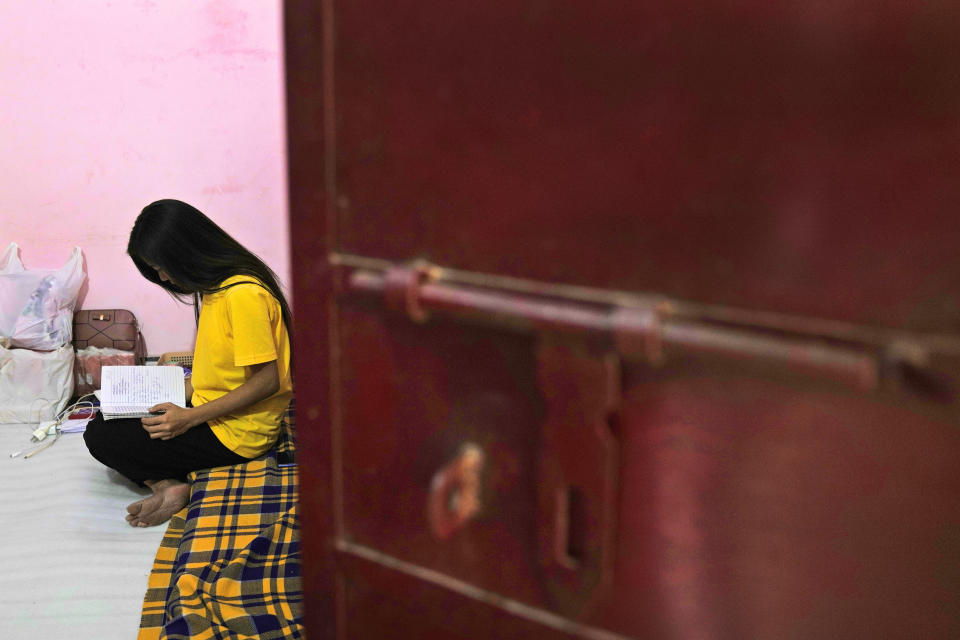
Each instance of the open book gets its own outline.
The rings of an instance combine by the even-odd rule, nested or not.
[[[181,407],[186,405],[185,395],[184,372],[180,366],[103,366],[101,372],[101,389],[98,395],[104,420],[120,418],[135,418],[148,416],[150,407],[163,402],[169,402]]]

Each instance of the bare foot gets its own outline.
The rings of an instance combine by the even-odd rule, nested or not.
[[[142,527],[159,525],[169,520],[171,516],[183,508],[189,502],[189,485],[173,478],[157,481],[147,481],[146,484],[153,490],[153,495],[127,506],[128,515],[125,517],[131,526]]]

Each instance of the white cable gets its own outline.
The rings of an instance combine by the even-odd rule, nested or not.
[[[34,455],[46,449],[55,444],[57,440],[62,436],[62,432],[57,424],[56,435],[53,440],[41,445],[25,455],[23,459],[28,459]]]
[[[55,438],[52,440],[35,448],[25,455],[23,459],[27,459],[45,449],[53,445],[62,435],[61,425],[66,418],[73,413],[82,410],[89,409],[92,413],[95,409],[94,403],[85,399],[95,395],[91,393],[80,397],[77,401],[57,414],[55,420],[50,423],[42,423],[41,427],[34,432],[32,438],[36,438],[36,441],[41,441],[46,438],[51,426],[55,429]],[[10,458],[15,458],[24,453],[24,449],[10,454]],[[42,437],[38,436],[42,427],[43,433]],[[48,424],[44,428],[43,424]]]

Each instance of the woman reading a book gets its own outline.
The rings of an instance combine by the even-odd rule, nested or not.
[[[132,526],[145,527],[163,523],[187,504],[189,497],[188,472],[241,463],[266,453],[274,444],[281,430],[281,420],[292,395],[289,330],[292,315],[274,272],[196,208],[176,200],[161,200],[144,207],[131,232],[127,252],[143,276],[183,301],[195,304],[198,325],[191,377],[185,381],[188,408],[164,402],[151,407],[149,418],[104,420],[100,414],[88,424],[84,437],[92,456],[136,483],[151,487],[152,495],[128,506],[126,519]]]

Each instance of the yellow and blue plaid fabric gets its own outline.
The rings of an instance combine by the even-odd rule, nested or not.
[[[211,639],[276,639],[303,638],[299,532],[297,467],[278,464],[278,453],[294,449],[292,412],[288,412],[287,428],[278,447],[262,457],[240,465],[190,473],[191,495],[189,504],[171,519],[149,576],[138,640]]]

